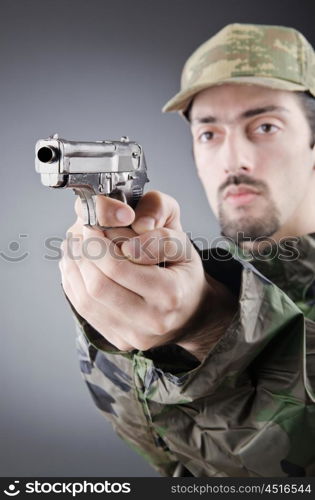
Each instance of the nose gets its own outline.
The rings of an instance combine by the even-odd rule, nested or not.
[[[220,148],[220,163],[225,174],[227,175],[251,173],[253,169],[253,155],[252,146],[246,136],[239,130],[229,130],[226,134]]]

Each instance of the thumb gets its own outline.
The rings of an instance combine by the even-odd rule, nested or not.
[[[178,202],[172,197],[164,193],[157,191],[150,191],[142,196],[142,197],[138,202],[135,208],[135,219],[132,225],[132,229],[139,234],[158,228],[166,227],[180,232],[182,229],[180,221],[180,208]]]

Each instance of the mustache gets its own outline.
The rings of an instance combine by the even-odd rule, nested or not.
[[[241,175],[233,175],[227,178],[227,180],[220,186],[219,191],[220,195],[228,186],[233,185],[241,185],[239,184],[253,186],[259,190],[263,190],[268,191],[268,189],[266,185],[263,181],[256,180],[243,174],[239,174]]]

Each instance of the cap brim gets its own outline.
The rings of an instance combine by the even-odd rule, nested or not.
[[[181,91],[166,103],[162,109],[162,112],[180,111],[184,112],[187,108],[193,97],[203,90],[215,86],[231,82],[231,83],[248,84],[259,85],[265,87],[281,90],[296,91],[304,91],[308,90],[306,87],[300,84],[285,80],[274,78],[250,76],[244,77],[232,77],[213,82],[209,82]]]

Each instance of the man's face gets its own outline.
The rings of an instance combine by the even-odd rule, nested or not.
[[[298,229],[299,221],[305,217],[310,217],[310,204],[315,198],[315,148],[310,149],[311,135],[310,128],[297,97],[291,92],[270,89],[255,85],[233,84],[224,84],[200,92],[194,99],[190,114],[194,153],[198,174],[203,184],[210,204],[219,221],[223,235],[236,239],[242,233],[251,239],[278,234],[292,236]]]

